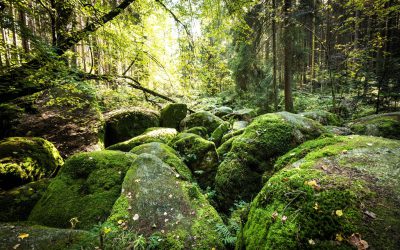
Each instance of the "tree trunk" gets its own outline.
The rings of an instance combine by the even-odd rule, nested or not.
[[[276,36],[276,31],[277,33],[276,26],[276,0],[272,0],[272,6],[273,10],[272,19],[272,47],[273,67],[273,81],[274,101],[274,110],[278,112],[278,95],[277,76],[277,55]]]
[[[285,110],[289,112],[293,112],[294,108],[293,108],[292,85],[292,69],[291,71],[292,62],[291,64],[292,59],[291,55],[292,53],[292,49],[291,24],[289,19],[290,15],[289,11],[291,7],[291,0],[284,0],[284,6],[283,10],[284,14],[284,28],[283,32],[284,32],[283,36],[284,42],[284,82],[285,104]]]

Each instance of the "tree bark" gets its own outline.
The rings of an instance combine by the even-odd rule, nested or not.
[[[278,112],[278,95],[277,76],[277,55],[276,36],[276,0],[272,0],[272,9],[273,7],[272,22],[271,24],[272,28],[272,47],[273,67],[273,82],[274,100],[274,110]]]
[[[292,85],[292,72],[291,68],[292,64],[291,65],[292,57],[291,59],[292,49],[291,24],[289,20],[290,16],[289,12],[291,7],[291,0],[285,0],[283,8],[284,16],[284,28],[283,32],[284,32],[283,36],[284,42],[284,82],[285,104],[285,110],[289,112],[293,112],[294,108],[293,108]]]

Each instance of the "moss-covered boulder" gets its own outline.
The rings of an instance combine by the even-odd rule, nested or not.
[[[230,151],[233,143],[236,138],[237,137],[232,137],[226,141],[217,148],[217,153],[219,157],[219,158],[222,162]]]
[[[346,135],[350,135],[354,133],[347,127],[330,126],[325,126],[325,129],[330,133],[337,135],[342,135],[340,136]]]
[[[257,110],[249,108],[244,108],[242,109],[236,110],[230,114],[224,116],[223,118],[226,119],[232,119],[239,120],[250,121],[255,117],[257,116]]]
[[[192,174],[190,170],[183,162],[179,157],[179,154],[172,148],[165,144],[157,142],[153,142],[134,147],[130,152],[134,154],[139,155],[145,153],[157,156],[159,158],[164,162],[174,169],[179,175],[183,179],[188,181],[192,181]]]
[[[117,150],[127,152],[134,148],[135,147],[146,143],[155,142],[167,143],[173,139],[177,134],[177,133],[176,129],[172,128],[157,128],[153,129],[151,128],[147,130],[144,133],[129,140],[112,145],[107,148],[109,150]]]
[[[223,120],[207,111],[201,111],[203,112],[199,112],[191,114],[181,121],[180,126],[180,131],[183,131],[190,128],[197,127],[204,127],[208,130],[207,131],[208,134],[212,133],[215,129],[223,123]]]
[[[237,129],[239,130],[234,130],[227,133],[222,137],[221,142],[222,143],[224,143],[230,139],[239,135],[243,134],[244,130],[245,129]]]
[[[112,212],[105,225],[111,228],[118,228],[118,230],[132,232],[141,234],[147,238],[156,237],[159,239],[158,249],[223,249],[222,241],[215,230],[216,224],[223,222],[218,214],[201,193],[198,187],[177,177],[177,173],[168,165],[155,156],[147,154],[140,154],[135,162],[135,166],[131,168],[127,173],[123,183],[121,195],[116,202],[113,208]]]
[[[180,121],[184,119],[186,117],[187,113],[187,106],[186,104],[178,103],[173,103],[165,106],[160,112],[160,123],[162,127],[166,127],[178,129],[179,127]]]
[[[0,138],[13,136],[32,137],[40,137],[52,142],[59,151],[61,156],[65,158],[75,153],[99,150],[104,148],[104,120],[99,108],[96,97],[95,89],[86,82],[73,82],[75,83],[55,84],[57,87],[47,89],[41,92],[21,98],[10,103],[0,105],[0,120],[1,126]]]
[[[50,249],[54,250],[75,249],[95,249],[100,247],[99,235],[92,232],[79,230],[65,229],[51,228],[37,225],[33,225],[26,223],[0,223],[0,249],[19,249],[23,250],[34,249]]]
[[[198,135],[205,139],[209,138],[208,137],[208,135],[207,128],[203,127],[199,126],[201,127],[194,127],[187,129],[181,132],[186,133],[190,133]]]
[[[215,145],[213,142],[206,140],[199,136],[194,134],[186,133],[180,133],[170,142],[170,146],[179,152],[184,162],[191,170],[197,180],[199,184],[202,188],[213,187],[214,183],[214,178],[217,170],[218,164],[218,156]]]
[[[218,107],[216,108],[212,111],[214,115],[218,116],[219,117],[223,117],[223,116],[231,114],[233,111],[233,109],[229,107],[225,106],[221,106],[223,107]]]
[[[35,182],[29,183],[20,187],[15,188],[11,190],[4,191],[0,191],[0,205],[1,209],[0,214],[0,221],[5,222],[19,221],[23,221],[27,220],[30,213],[33,208],[38,201],[42,196],[46,190],[49,183],[49,179],[42,179]]]
[[[322,124],[323,125],[340,126],[342,123],[342,122],[341,118],[337,115],[330,112],[321,110],[316,110],[318,111],[314,111],[299,113],[299,115],[309,118],[318,122]]]
[[[119,196],[123,179],[127,170],[131,167],[136,156],[134,154],[115,151],[104,151],[77,154],[69,158],[57,176],[53,179],[44,195],[35,206],[28,219],[42,225],[64,228],[70,227],[70,219],[75,218],[79,221],[75,228],[84,229],[88,229],[105,220],[110,213],[112,207],[115,201]]]
[[[234,139],[230,150],[223,161],[218,168],[217,174],[215,180],[215,185],[219,204],[221,210],[226,211],[233,205],[236,200],[250,200],[262,188],[262,176],[265,171],[273,171],[273,164],[276,158],[303,142],[320,136],[323,131],[323,127],[318,123],[312,120],[298,115],[285,112],[280,113],[268,114],[257,117],[244,131],[242,134]]]
[[[54,175],[63,164],[63,160],[58,151],[53,144],[41,138],[31,137],[11,137],[0,141],[0,189],[9,189],[34,181]]]
[[[396,139],[400,139],[400,112],[393,112],[395,113],[390,113],[374,115],[369,116],[358,119],[349,124],[349,126],[354,133],[364,135],[378,136],[387,138]]]
[[[115,110],[105,114],[104,116],[106,121],[105,130],[105,146],[107,147],[116,143],[125,141],[131,138],[139,135],[143,133],[147,129],[151,127],[155,127],[159,126],[159,115],[155,112],[151,110],[138,108],[125,108],[123,109]]]
[[[215,143],[216,146],[220,145],[222,138],[230,129],[231,126],[230,125],[228,122],[224,122],[213,131],[210,137],[210,140]]]
[[[234,130],[234,131],[243,129],[247,127],[249,123],[248,121],[235,121],[232,126],[232,130]]]
[[[270,178],[252,203],[248,218],[237,244],[237,249],[400,249],[400,215],[399,211],[400,203],[400,174],[399,170],[400,154],[400,141],[373,137],[353,136],[339,137],[327,138],[308,142],[288,153],[277,167],[282,169]]]

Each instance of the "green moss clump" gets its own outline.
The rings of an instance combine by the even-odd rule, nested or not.
[[[156,142],[165,143],[169,143],[177,134],[177,133],[176,129],[170,128],[149,128],[149,129],[144,132],[144,133],[129,140],[112,145],[107,148],[109,150],[117,150],[121,151],[128,152],[135,147],[146,143]]]
[[[49,183],[49,179],[42,179],[35,182],[32,182],[17,188],[11,190],[5,191],[0,191],[0,207],[2,208],[0,214],[0,221],[6,222],[17,221],[23,221],[27,220],[30,213],[36,203],[42,196],[46,190]]]
[[[322,124],[323,125],[327,125],[338,126],[342,125],[343,122],[340,117],[333,113],[321,110],[316,110],[318,111],[312,111],[300,113],[299,115],[309,118],[318,122]]]
[[[159,249],[209,249],[213,248],[220,249],[224,248],[220,238],[215,230],[215,225],[223,222],[215,210],[208,202],[197,186],[181,179],[176,177],[176,172],[169,166],[154,155],[144,153],[139,155],[133,166],[128,171],[124,179],[121,195],[118,199],[113,208],[112,212],[105,225],[111,227],[132,232],[140,232],[143,236],[148,237],[156,235],[160,238]]]
[[[122,109],[110,112],[105,115],[106,124],[105,127],[105,146],[107,147],[116,143],[125,141],[133,137],[137,136],[141,134],[147,129],[151,127],[155,127],[159,126],[159,117],[157,113],[151,110],[134,108],[128,109]]]
[[[167,104],[161,111],[160,114],[160,120],[161,126],[166,127],[174,128],[178,129],[179,127],[180,121],[184,119],[186,117],[187,113],[187,106],[186,104],[178,103]]]
[[[99,247],[99,235],[88,231],[65,229],[52,228],[26,223],[17,223],[0,223],[0,249],[52,249],[56,250],[73,249],[94,249]],[[21,239],[17,236],[28,234],[26,238]]]
[[[210,140],[214,142],[216,145],[220,145],[220,143],[222,139],[223,136],[228,132],[230,128],[230,124],[228,122],[224,122],[213,131],[211,135]]]
[[[285,112],[268,114],[257,117],[244,131],[241,135],[234,139],[230,150],[223,161],[218,168],[217,174],[215,180],[217,196],[221,210],[226,211],[233,205],[236,200],[249,200],[262,188],[262,174],[267,171],[273,171],[273,164],[276,158],[303,142],[320,136],[324,130],[320,124],[307,118]]]
[[[187,133],[180,133],[170,142],[170,146],[176,150],[181,155],[184,162],[191,170],[199,184],[202,188],[213,187],[215,174],[217,170],[218,162],[218,155],[214,143],[204,139],[198,135]]]
[[[272,176],[251,204],[248,220],[241,233],[236,248],[241,249],[306,249],[310,248],[321,249],[354,249],[349,243],[352,234],[360,234],[363,240],[367,241],[371,249],[397,249],[400,245],[400,218],[398,214],[400,188],[399,173],[393,170],[400,160],[400,145],[399,141],[370,137],[349,136],[336,138],[322,139],[303,144],[300,150],[295,150],[277,161],[280,166],[287,163],[287,166]],[[306,150],[308,145],[314,150]],[[289,160],[291,153],[293,158]]]
[[[191,114],[181,121],[180,126],[180,131],[183,131],[190,128],[197,127],[201,126],[206,128],[208,134],[212,133],[215,129],[223,123],[222,119],[206,111],[201,111],[203,112],[199,112]]]
[[[183,162],[179,157],[178,153],[172,148],[165,144],[156,142],[152,142],[135,147],[130,152],[134,154],[139,155],[143,153],[151,154],[156,156],[173,168],[174,168],[181,178],[188,181],[192,181],[192,174],[190,170]]]
[[[220,160],[223,161],[231,149],[234,141],[237,137],[236,135],[235,137],[233,137],[224,142],[222,145],[217,148],[217,152]]]
[[[38,180],[42,178],[50,177],[55,174],[64,163],[58,151],[53,144],[41,138],[33,137],[11,137],[0,141],[0,189],[5,189],[5,190],[25,184],[29,182]]]
[[[88,229],[107,218],[115,201],[119,196],[122,182],[126,172],[132,165],[136,157],[134,154],[108,150],[104,151],[77,154],[68,159],[58,175],[53,179],[44,195],[35,206],[30,215],[29,220],[43,225],[64,228],[71,227],[70,220],[76,217],[79,221],[75,228]]]
[[[361,118],[349,124],[352,131],[357,134],[366,135],[377,136],[394,139],[400,139],[400,112],[391,113],[374,115]]]
[[[205,139],[207,139],[208,135],[207,133],[208,133],[206,128],[201,126],[199,127],[193,127],[183,131],[183,133],[190,133],[198,135]]]

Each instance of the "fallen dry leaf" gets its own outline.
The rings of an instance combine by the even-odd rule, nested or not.
[[[376,219],[376,214],[372,212],[368,211],[363,212],[370,217],[374,219]]]
[[[29,234],[27,233],[22,233],[18,235],[19,240],[20,239],[24,239],[29,237]]]
[[[341,210],[336,210],[335,213],[338,217],[341,217],[343,215],[343,211]]]
[[[365,250],[370,247],[369,246],[368,243],[364,240],[362,240],[361,235],[358,233],[354,233],[349,237],[348,241],[350,244],[356,247],[357,247],[358,250]]]

